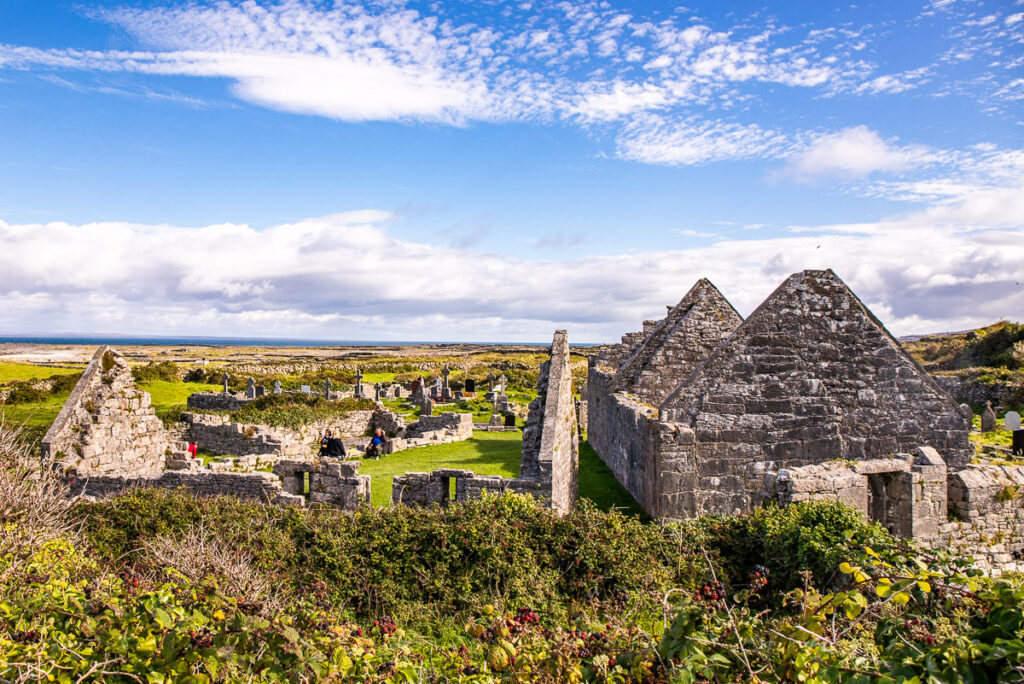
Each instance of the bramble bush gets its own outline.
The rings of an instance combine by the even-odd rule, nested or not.
[[[142,489],[68,509],[68,492],[52,471],[40,470],[22,441],[0,429],[0,676],[3,681],[112,682],[589,682],[611,683],[771,681],[882,683],[886,682],[1024,682],[1024,590],[1018,576],[994,581],[969,568],[969,562],[900,545],[880,529],[838,504],[805,504],[733,518],[711,518],[665,526],[598,510],[585,502],[562,518],[517,495],[494,496],[443,508],[341,511],[328,508],[281,508],[227,498],[196,499],[180,492]]]

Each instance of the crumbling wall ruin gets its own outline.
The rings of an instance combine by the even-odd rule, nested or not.
[[[165,471],[157,477],[134,477],[111,475],[82,477],[78,476],[68,479],[73,493],[99,498],[116,495],[135,488],[157,488],[175,490],[181,489],[195,496],[205,497],[214,496],[229,496],[260,501],[265,503],[303,505],[304,498],[290,495],[283,489],[280,479],[273,474],[264,472],[221,473],[211,472]]]
[[[251,424],[233,423],[230,416],[218,414],[184,413],[182,419],[186,426],[186,434],[189,441],[196,444],[200,448],[216,454],[233,455],[263,454],[288,455],[309,455],[310,447],[304,443],[303,435],[297,431],[285,428]]]
[[[371,499],[371,476],[357,474],[362,462],[330,459],[313,460],[280,460],[273,468],[273,474],[279,478],[285,491],[296,496],[309,495],[309,502],[329,504],[345,510],[354,510]]]
[[[407,473],[393,478],[392,499],[394,503],[415,504],[444,504],[451,500],[451,486],[454,479],[455,501],[479,496],[485,491],[497,492],[510,491],[532,495],[561,513],[567,512],[578,495],[578,435],[575,399],[573,394],[568,341],[566,331],[555,331],[551,350],[551,360],[542,366],[538,384],[539,396],[531,405],[524,434],[520,478],[477,475],[467,470],[441,469],[428,473]],[[463,414],[469,418],[467,425],[472,428],[471,415]]]
[[[959,555],[974,557],[977,566],[987,570],[1007,570],[1024,571],[1024,466],[969,465],[964,469],[949,474],[948,489],[948,504],[951,519],[940,528],[941,546]]]
[[[170,437],[151,405],[149,395],[135,386],[129,365],[121,355],[107,346],[102,346],[96,352],[42,441],[43,461],[57,463],[69,474],[90,475],[118,474],[133,477],[157,476],[164,468],[165,456],[170,446]]]

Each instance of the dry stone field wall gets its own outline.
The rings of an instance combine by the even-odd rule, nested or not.
[[[44,461],[59,464],[67,474],[92,475],[115,474],[137,477],[157,476],[163,469],[165,456],[170,446],[169,435],[151,407],[149,395],[134,386],[130,368],[122,356],[107,346],[98,349],[42,441],[42,454]]]

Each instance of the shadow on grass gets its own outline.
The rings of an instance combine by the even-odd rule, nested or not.
[[[614,507],[619,509],[623,514],[639,516],[644,519],[649,518],[627,490],[617,481],[612,472],[587,441],[580,441],[579,496],[592,500],[600,510],[609,510]]]

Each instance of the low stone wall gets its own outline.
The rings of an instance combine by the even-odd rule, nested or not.
[[[73,493],[100,498],[118,494],[132,488],[145,488],[182,489],[196,496],[232,496],[277,504],[304,504],[306,499],[288,494],[282,487],[280,478],[270,473],[260,472],[238,473],[224,473],[173,471],[166,471],[157,478],[137,478],[118,476],[69,477]]]
[[[454,479],[455,501],[463,501],[479,497],[485,492],[500,493],[509,491],[533,496],[545,501],[549,500],[550,496],[541,483],[530,480],[504,478],[497,476],[476,475],[473,471],[456,469],[439,469],[428,473],[422,472],[413,472],[393,477],[392,500],[394,504],[415,505],[447,504],[451,499],[451,483]]]
[[[765,483],[773,483],[780,504],[785,505],[799,501],[830,500],[850,505],[868,518],[879,522],[895,535],[922,541],[936,538],[947,519],[947,483],[945,462],[933,447],[918,447],[913,454],[897,454],[895,458],[829,462],[780,470],[775,478],[769,474]]]
[[[311,448],[304,442],[302,433],[285,428],[274,428],[262,425],[253,425],[232,423],[229,416],[215,414],[183,413],[182,420],[187,426],[186,433],[188,440],[197,444],[199,448],[218,454],[242,456],[252,454],[273,454],[281,456],[301,456],[309,454]]]
[[[956,554],[973,556],[978,567],[991,571],[1024,571],[1024,466],[971,465],[960,471],[949,474],[949,513],[960,520],[950,520],[940,528],[941,546]]]
[[[190,394],[186,403],[188,409],[193,410],[213,410],[234,411],[240,409],[252,400],[245,397],[244,393],[202,392]]]
[[[416,422],[406,427],[404,433],[390,440],[390,453],[412,448],[463,441],[472,437],[474,426],[471,413],[458,413],[451,412],[428,416],[423,416]]]
[[[357,474],[362,462],[325,459],[320,461],[288,459],[280,461],[274,465],[273,472],[279,478],[284,490],[293,495],[303,496],[307,477],[309,484],[309,502],[314,503],[323,503],[330,504],[345,510],[354,510],[371,499],[371,476]]]

